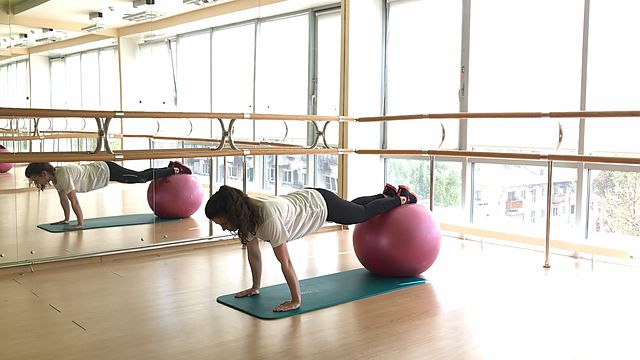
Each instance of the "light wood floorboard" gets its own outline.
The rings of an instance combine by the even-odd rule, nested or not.
[[[637,268],[583,261],[554,255],[550,271],[542,268],[543,256],[538,252],[445,238],[440,256],[432,268],[422,274],[429,280],[427,284],[279,320],[259,320],[215,302],[217,296],[240,290],[250,285],[250,272],[240,245],[236,244],[98,263],[55,268],[28,273],[0,276],[0,358],[6,359],[445,359],[640,359],[636,329],[640,319]],[[313,235],[290,244],[293,261],[301,279],[360,267],[351,246],[351,231],[340,231]],[[267,244],[263,244],[264,286],[284,282],[279,266]]]

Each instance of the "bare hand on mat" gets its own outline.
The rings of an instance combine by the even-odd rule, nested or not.
[[[285,301],[277,306],[272,310],[275,312],[281,312],[293,310],[297,309],[301,306],[300,302],[289,301]]]
[[[235,297],[237,298],[251,296],[257,295],[260,293],[259,289],[251,288],[234,294]]]

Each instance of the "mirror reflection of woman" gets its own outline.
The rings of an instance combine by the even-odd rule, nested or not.
[[[109,181],[114,181],[124,183],[144,183],[154,179],[180,173],[191,174],[191,170],[186,166],[178,161],[171,161],[167,167],[161,168],[151,168],[141,171],[137,171],[125,168],[113,162],[98,161],[80,165],[68,164],[54,167],[51,163],[30,163],[25,170],[25,175],[39,190],[43,191],[51,183],[57,191],[64,216],[63,220],[52,223],[52,225],[65,224],[65,229],[81,229],[84,225],[84,217],[77,193],[83,193],[99,189],[108,185]],[[77,224],[69,225],[71,209],[76,216]]]

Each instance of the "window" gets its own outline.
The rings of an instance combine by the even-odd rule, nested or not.
[[[9,107],[21,107],[26,108],[30,107],[29,94],[29,84],[28,61],[24,60],[20,60],[0,65],[0,106]]]
[[[640,80],[640,74],[636,71],[628,71],[635,68],[640,61],[640,44],[637,40],[637,35],[640,31],[640,23],[636,20],[640,9],[640,2],[633,0],[590,0],[588,63],[586,110],[634,110],[638,108],[637,84]],[[627,118],[596,118],[586,120],[585,141],[586,153],[640,153],[640,146],[637,140],[637,135],[640,130],[640,124],[637,119]]]
[[[518,111],[551,111],[555,109],[578,110],[580,103],[581,65],[584,0],[557,1],[553,0],[542,0],[533,2],[504,0],[471,1],[471,25],[470,82],[467,90],[469,112]],[[529,151],[541,149],[556,149],[559,141],[559,123],[552,119],[521,119],[517,121],[497,120],[468,121],[468,144],[473,148],[485,149],[500,148],[524,148]],[[576,151],[578,142],[578,120],[564,118],[561,122],[564,134],[561,149]],[[543,17],[545,21],[543,27],[539,21]]]
[[[227,166],[227,177],[231,179],[238,179],[238,170],[234,163],[228,163]]]
[[[286,114],[308,114],[308,87],[309,23],[307,14],[303,14],[265,21],[260,23],[259,34],[257,48],[256,79],[255,86],[256,112],[261,113]],[[270,121],[258,121],[255,126],[257,135],[262,139],[282,139],[283,128]],[[307,124],[303,122],[290,122],[287,142],[302,145],[307,144]]]
[[[440,112],[459,112],[458,92],[460,73],[460,52],[462,1],[395,1],[389,3],[388,14],[387,69],[387,114],[433,113]],[[432,121],[400,121],[387,124],[387,147],[392,148],[435,148],[440,144],[442,137],[440,123]],[[445,147],[458,147],[458,120],[447,120],[442,122],[446,130]],[[408,39],[419,39],[419,41],[408,41]]]
[[[284,172],[283,170],[283,183],[288,184],[292,184],[293,182],[293,172],[289,170],[285,170]]]
[[[253,112],[255,32],[255,23],[243,25],[214,29],[212,36],[211,54],[212,58],[211,67],[212,83],[211,104],[213,112]],[[235,122],[233,138],[240,140],[254,140],[253,121],[240,120]],[[219,126],[214,126],[214,133],[220,133]]]
[[[330,176],[325,176],[324,179],[324,188],[335,192],[336,190],[337,192],[337,178]]]

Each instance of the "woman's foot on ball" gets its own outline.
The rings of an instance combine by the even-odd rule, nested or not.
[[[192,174],[192,172],[190,168],[178,161],[174,161],[173,163],[173,167],[179,170],[179,174]]]
[[[383,191],[382,194],[388,197],[396,197],[398,192],[398,190],[392,185],[388,183],[385,186]]]
[[[417,195],[412,192],[407,186],[401,185],[400,184],[398,192],[398,196],[401,198],[402,204],[412,204],[417,203],[418,200]]]

